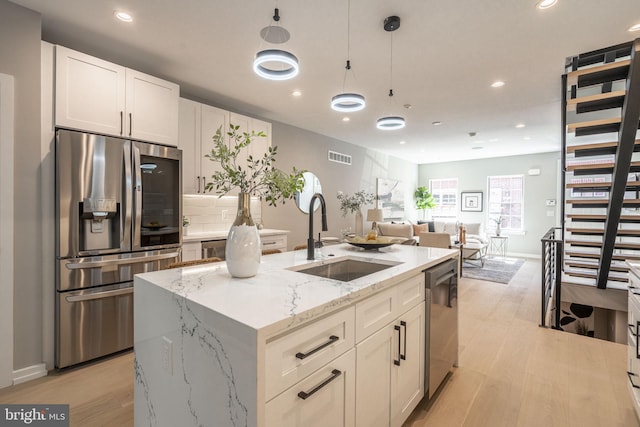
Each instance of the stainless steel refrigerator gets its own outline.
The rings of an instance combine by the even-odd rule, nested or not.
[[[55,362],[56,368],[63,368],[133,347],[133,275],[140,273],[159,270],[179,259],[182,239],[181,184],[181,151],[175,148],[105,136],[59,129],[56,134],[55,154],[56,162],[56,295],[56,341]]]

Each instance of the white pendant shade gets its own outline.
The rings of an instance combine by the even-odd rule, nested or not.
[[[277,49],[270,49],[257,52],[253,65],[254,72],[264,78],[271,80],[288,80],[298,75],[299,71],[299,66],[297,58],[289,52]]]
[[[400,129],[405,127],[405,118],[398,116],[386,116],[388,117],[383,117],[377,120],[376,125],[377,128],[383,130],[395,130]]]
[[[351,93],[342,93],[333,97],[331,101],[331,108],[336,111],[341,112],[355,112],[364,109],[366,105],[364,96],[359,94]]]

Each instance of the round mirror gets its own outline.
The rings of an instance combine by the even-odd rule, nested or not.
[[[308,214],[309,212],[310,203],[312,196],[316,193],[322,193],[322,188],[319,179],[313,173],[309,172],[304,172],[303,177],[305,182],[302,191],[296,193],[295,201],[298,207],[301,211]],[[314,204],[314,211],[317,210],[320,205],[320,201],[316,200]]]

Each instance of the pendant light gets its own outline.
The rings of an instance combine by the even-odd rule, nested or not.
[[[298,75],[299,71],[299,65],[297,57],[291,53],[280,49],[268,49],[262,50],[257,53],[253,63],[253,69],[255,73],[264,78],[271,80],[288,80]],[[287,30],[280,26],[270,25],[262,29],[260,33],[262,39],[270,43],[279,44],[283,43],[289,40],[290,36]],[[280,19],[279,9],[275,7],[273,19],[277,25]]]
[[[392,86],[393,76],[393,47],[392,32],[398,29],[400,25],[400,18],[397,16],[390,16],[384,20],[384,30],[391,33],[390,52],[390,86]],[[383,130],[397,130],[405,127],[405,119],[400,116],[385,116],[377,120],[376,125],[377,128]],[[389,96],[390,102],[393,107],[392,99],[393,101],[393,89],[389,88]]]
[[[333,97],[331,101],[331,108],[336,111],[341,112],[346,112],[346,113],[359,111],[365,108],[366,105],[364,96],[360,94],[345,92],[346,81],[348,74],[351,69],[350,56],[350,0],[348,0],[347,5],[347,57],[343,82],[343,92]]]

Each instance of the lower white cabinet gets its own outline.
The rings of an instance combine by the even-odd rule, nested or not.
[[[628,364],[627,369],[628,383],[637,416],[640,418],[640,343],[638,342],[640,333],[640,279],[632,266],[629,276],[628,293]]]
[[[425,326],[425,305],[423,301],[364,340],[356,346],[356,427],[372,427],[401,426],[423,397],[424,393],[424,348]]]
[[[282,251],[287,251],[287,243],[288,239],[286,234],[277,234],[279,235],[274,235],[260,236],[261,240],[262,250],[267,250],[278,249]]]
[[[352,349],[329,363],[279,395],[266,404],[265,411],[265,426],[292,427],[345,427],[354,425],[355,358],[355,350]]]
[[[182,250],[182,261],[189,261],[198,260],[202,258],[201,242],[193,242],[183,243]]]

